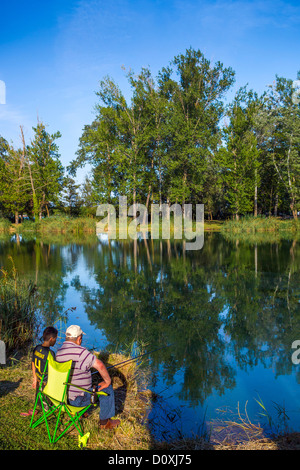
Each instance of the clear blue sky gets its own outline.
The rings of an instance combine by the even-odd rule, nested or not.
[[[249,87],[261,94],[277,75],[295,80],[300,66],[300,1],[190,0],[80,0],[23,1],[17,0],[12,2],[5,1],[0,3],[0,79],[6,83],[6,104],[0,104],[0,135],[17,145],[21,145],[18,126],[23,125],[27,142],[32,138],[32,126],[36,125],[37,117],[48,125],[48,132],[60,131],[63,137],[58,141],[63,165],[67,166],[75,156],[83,126],[93,121],[93,112],[99,80],[108,74],[118,83],[125,94],[129,97],[129,89],[121,65],[138,72],[143,66],[149,66],[154,76],[178,54],[190,47],[201,50],[212,62],[220,61],[226,66],[230,66],[236,71],[236,82],[233,91],[247,83]],[[84,171],[79,174],[79,179],[83,177]]]

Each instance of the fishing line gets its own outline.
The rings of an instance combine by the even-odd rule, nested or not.
[[[169,347],[173,345],[171,344],[156,349],[151,351],[137,356],[137,357],[126,360],[114,365],[108,366],[107,369],[108,370],[115,367],[124,365],[134,361],[142,357],[163,349],[164,349]],[[91,373],[93,374],[92,375],[100,372],[96,371]]]

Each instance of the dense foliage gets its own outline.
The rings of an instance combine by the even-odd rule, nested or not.
[[[86,125],[80,138],[77,154],[66,170],[61,164],[56,141],[60,134],[49,135],[41,122],[36,125],[32,142],[27,146],[24,141],[21,149],[16,149],[0,136],[0,200],[2,215],[19,219],[19,213],[40,219],[54,212],[62,211],[69,215],[86,215],[94,212],[98,203],[118,203],[118,196],[127,196],[128,204],[143,203],[150,213],[152,203],[203,203],[207,218],[239,217],[246,214],[291,215],[296,219],[300,208],[300,106],[293,87],[293,80],[276,76],[272,85],[260,96],[246,86],[239,89],[229,104],[227,96],[235,80],[235,71],[219,62],[212,64],[200,51],[191,48],[176,57],[153,78],[149,69],[143,68],[137,76],[131,71],[126,75],[132,92],[129,100],[112,78],[106,77],[100,81],[95,108],[96,114],[92,123]],[[77,169],[90,164],[91,172],[80,188],[74,180]]]

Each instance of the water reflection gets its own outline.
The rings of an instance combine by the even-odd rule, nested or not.
[[[54,324],[69,307],[77,307],[79,312],[84,309],[90,323],[89,329],[104,331],[108,346],[124,348],[134,340],[146,343],[149,351],[168,344],[172,346],[150,356],[154,380],[159,376],[167,388],[176,384],[176,398],[192,407],[203,405],[211,395],[221,396],[237,387],[238,374],[242,372],[250,373],[259,367],[272,370],[275,378],[281,375],[287,376],[293,373],[299,384],[300,378],[299,370],[291,362],[291,343],[300,337],[300,258],[299,243],[294,240],[268,241],[251,241],[227,240],[219,233],[206,233],[203,250],[186,252],[184,242],[151,240],[142,237],[134,241],[111,241],[91,236],[83,240],[16,238],[12,241],[3,239],[0,245],[0,265],[7,265],[7,255],[13,256],[17,270],[23,275],[35,281],[38,286],[40,307],[45,324]],[[80,295],[73,298],[71,306],[67,294],[70,288]],[[181,378],[178,384],[178,370]]]

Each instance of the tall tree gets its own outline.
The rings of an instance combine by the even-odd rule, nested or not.
[[[26,159],[29,175],[33,200],[34,216],[36,220],[42,218],[43,212],[49,216],[49,209],[50,205],[58,204],[59,200],[59,194],[62,188],[64,169],[60,161],[60,156],[58,152],[58,147],[55,141],[62,135],[58,132],[51,134],[47,133],[44,123],[38,122],[37,126],[33,128],[34,132],[34,138],[31,143],[26,149]]]
[[[27,182],[25,167],[25,159],[23,149],[15,149],[13,145],[9,145],[2,137],[0,143],[0,189],[2,209],[8,216],[13,215],[16,225],[19,221],[19,214],[23,212],[30,198],[29,189]]]
[[[254,211],[254,215],[257,215],[257,190],[259,182],[259,153],[254,125],[254,119],[256,115],[259,101],[257,95],[251,91],[247,92],[246,87],[242,87],[237,93],[233,101],[228,110],[229,124],[224,127],[223,133],[225,145],[218,151],[218,158],[222,171],[224,185],[225,195],[228,205],[229,212],[238,220],[240,215]]]
[[[224,68],[220,62],[213,67],[200,51],[189,49],[185,54],[175,58],[170,67],[161,70],[156,84],[148,69],[143,68],[137,76],[130,72],[126,75],[132,90],[131,100],[127,102],[119,87],[108,77],[101,81],[97,95],[101,100],[96,106],[96,118],[91,125],[85,126],[75,161],[70,166],[71,175],[75,174],[77,168],[87,163],[92,163],[92,180],[99,193],[99,202],[112,202],[112,198],[121,195],[126,195],[130,203],[143,202],[148,208],[151,200],[155,202],[181,203],[199,200],[203,195],[206,167],[220,141],[219,121],[224,110],[222,97],[234,81],[234,74],[231,68]]]
[[[154,173],[154,168],[150,172],[151,165],[148,152],[151,139],[153,139],[151,111],[148,98],[149,94],[153,91],[150,72],[144,68],[138,77],[134,76],[132,72],[128,73],[127,77],[132,89],[132,100],[128,103],[121,91],[111,78],[107,77],[101,81],[99,89],[96,93],[100,101],[95,105],[96,113],[96,118],[91,125],[86,125],[80,141],[77,157],[68,168],[73,176],[77,169],[89,162],[92,166],[92,180],[95,190],[98,194],[98,202],[106,202],[113,203],[117,195],[126,195],[131,203],[141,202],[141,198],[147,197]]]
[[[275,169],[277,176],[289,199],[289,204],[292,215],[296,220],[298,211],[300,207],[300,105],[293,101],[293,84],[292,80],[276,76],[275,83],[269,87],[264,113],[267,124],[265,127],[265,138],[268,145],[268,152]],[[300,78],[300,72],[298,72],[298,78]]]
[[[175,57],[168,68],[163,68],[160,74],[159,83],[162,90],[170,103],[168,120],[169,132],[168,146],[166,156],[169,175],[169,183],[168,196],[171,201],[182,203],[195,200],[195,196],[203,195],[206,170],[210,159],[220,143],[220,136],[219,125],[224,109],[222,98],[234,82],[234,71],[230,68],[224,68],[222,63],[218,62],[213,66],[204,56],[200,50],[195,51],[191,48],[184,53]]]
[[[60,202],[62,206],[63,211],[70,216],[78,216],[80,212],[81,202],[80,196],[79,192],[80,184],[76,184],[75,180],[69,176],[66,176],[64,179],[63,186],[60,197]]]

